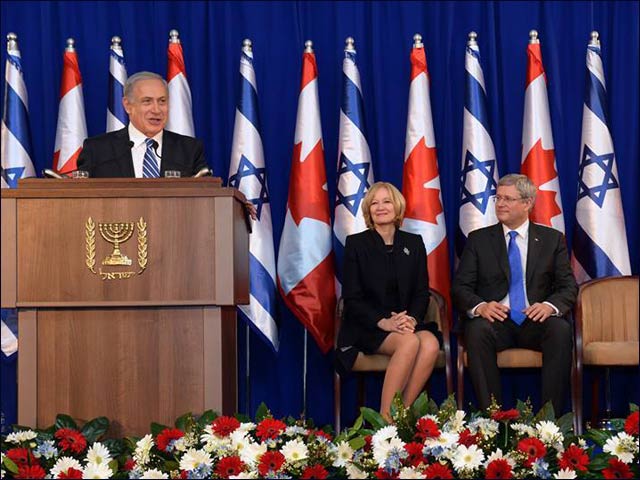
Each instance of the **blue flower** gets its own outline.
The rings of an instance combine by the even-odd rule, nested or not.
[[[33,452],[34,457],[39,458],[43,457],[46,459],[50,459],[56,457],[59,453],[57,448],[55,446],[55,442],[52,440],[46,440],[41,443],[39,443],[37,447]]]
[[[549,465],[543,458],[539,458],[535,460],[532,466],[534,475],[539,478],[544,479],[548,479],[552,477],[548,469]]]

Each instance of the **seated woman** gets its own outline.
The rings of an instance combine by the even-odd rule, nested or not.
[[[380,412],[386,420],[390,421],[390,406],[396,392],[401,392],[405,406],[411,405],[420,393],[433,370],[439,351],[438,329],[434,322],[423,323],[430,298],[428,280],[426,251],[421,237],[399,229],[404,217],[406,202],[401,193],[390,183],[378,182],[372,186],[363,200],[362,209],[368,230],[348,236],[345,245],[342,295],[344,300],[344,317],[338,337],[336,357],[341,372],[350,372],[359,352],[383,354],[390,357],[384,380],[381,398]]]

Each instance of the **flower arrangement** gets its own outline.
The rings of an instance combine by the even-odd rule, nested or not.
[[[197,418],[189,413],[177,419],[173,427],[152,423],[150,433],[141,438],[103,439],[110,422],[101,416],[80,427],[67,415],[58,415],[55,426],[42,430],[19,428],[2,439],[2,478],[378,478],[637,478],[640,474],[638,466],[639,418],[638,406],[632,404],[630,416],[618,422],[619,432],[590,431],[582,437],[573,435],[571,413],[555,420],[550,404],[534,415],[529,403],[518,402],[517,408],[504,411],[494,404],[486,411],[468,413],[457,409],[452,396],[439,407],[423,393],[410,408],[405,408],[398,396],[392,407],[393,424],[387,424],[377,412],[364,407],[354,426],[334,438],[327,430],[316,429],[311,421],[274,419],[264,404],[259,408],[254,421],[242,416],[218,416],[210,410]]]

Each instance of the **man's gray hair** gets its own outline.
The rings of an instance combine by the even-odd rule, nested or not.
[[[536,197],[537,189],[536,185],[525,175],[519,174],[508,174],[499,179],[498,186],[515,186],[522,199],[531,199],[534,203]]]
[[[159,75],[155,73],[147,71],[141,71],[129,76],[125,83],[123,96],[124,95],[129,101],[133,101],[132,94],[133,88],[136,82],[144,80],[159,80],[163,83],[168,95],[168,85],[165,79]]]

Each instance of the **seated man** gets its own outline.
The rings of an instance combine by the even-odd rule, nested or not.
[[[561,232],[529,221],[528,216],[535,202],[536,186],[525,175],[509,174],[500,179],[494,200],[498,224],[473,231],[469,236],[452,285],[452,299],[456,308],[467,315],[463,324],[470,376],[481,408],[488,408],[492,394],[498,403],[502,404],[500,379],[497,363],[497,352],[514,347],[543,351],[542,381],[542,403],[551,401],[557,416],[562,412],[566,389],[569,382],[572,354],[572,326],[564,316],[572,307],[576,299],[577,285],[571,269],[564,237]]]
[[[167,83],[161,76],[150,72],[139,72],[129,77],[125,83],[123,105],[129,117],[130,122],[127,128],[86,139],[77,162],[78,169],[89,172],[90,177],[123,177],[152,178],[164,176],[165,171],[180,171],[183,177],[191,176],[208,166],[204,157],[202,141],[163,129],[168,121],[169,95]]]

